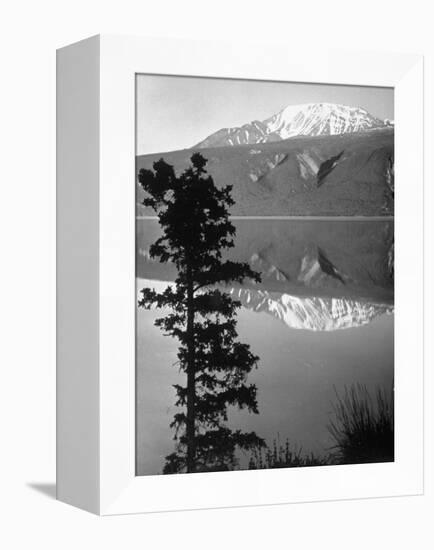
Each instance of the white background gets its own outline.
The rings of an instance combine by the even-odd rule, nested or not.
[[[432,206],[433,152],[434,42],[429,2],[364,1],[305,1],[292,4],[289,0],[201,1],[81,1],[17,1],[3,7],[0,25],[1,78],[0,93],[1,162],[0,213],[2,256],[0,295],[1,328],[0,439],[1,510],[0,547],[4,548],[61,549],[92,548],[207,548],[264,548],[270,546],[329,549],[432,548],[434,542],[433,515],[434,491],[433,360],[431,312],[433,308]],[[59,503],[31,485],[53,484],[55,473],[55,154],[55,48],[85,37],[104,32],[238,40],[291,42],[297,52],[306,42],[321,47],[420,53],[425,55],[426,170],[425,174],[426,242],[426,412],[426,495],[422,497],[368,500],[178,513],[99,518]]]

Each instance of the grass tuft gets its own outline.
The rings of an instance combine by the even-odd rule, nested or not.
[[[249,469],[253,470],[260,469],[289,468],[313,466],[320,466],[329,464],[328,458],[316,456],[312,453],[308,455],[304,454],[301,447],[291,447],[288,439],[283,446],[278,441],[274,440],[272,446],[259,447],[254,449],[251,454],[249,462]]]
[[[370,394],[366,386],[358,384],[346,387],[342,396],[335,389],[336,397],[336,402],[332,404],[334,417],[327,426],[329,432],[335,443],[333,450],[338,461],[342,464],[388,462],[394,462],[394,409],[393,390],[389,392],[381,388],[377,389],[374,399]]]

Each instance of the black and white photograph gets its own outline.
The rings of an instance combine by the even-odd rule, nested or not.
[[[358,6],[340,0],[300,2],[282,0],[208,3],[196,0],[147,2],[21,0],[5,4],[2,14],[2,149],[3,295],[2,489],[0,547],[6,550],[144,550],[264,550],[269,547],[332,550],[433,550],[434,458],[434,272],[434,48],[431,13],[425,0],[409,4],[366,0]]]
[[[390,88],[136,74],[136,410],[136,476],[187,473],[394,462],[394,90]]]

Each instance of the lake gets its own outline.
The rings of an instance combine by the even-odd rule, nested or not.
[[[259,415],[230,409],[228,419],[230,427],[252,430],[272,444],[274,440],[287,441],[309,453],[327,453],[333,444],[327,427],[336,393],[359,382],[375,393],[377,388],[392,389],[394,373],[394,298],[393,275],[394,231],[393,220],[344,220],[238,219],[233,222],[237,230],[234,248],[228,251],[227,258],[248,263],[263,276],[261,282],[228,287],[226,291],[243,304],[237,315],[239,340],[250,344],[252,352],[260,357],[258,368],[250,374],[249,381],[257,385]],[[173,385],[181,381],[176,365],[177,340],[163,335],[154,325],[155,319],[164,315],[164,311],[137,309],[136,338],[137,399],[137,446],[136,469],[138,475],[161,474],[164,463],[164,457],[174,451],[173,433],[169,426],[176,409]],[[160,233],[158,222],[152,219],[137,220],[136,265],[137,296],[144,286],[163,290],[177,274],[173,265],[159,263],[149,257],[149,249]],[[247,466],[246,457],[240,457],[241,468]]]

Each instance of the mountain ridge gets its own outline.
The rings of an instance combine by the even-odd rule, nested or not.
[[[245,309],[257,313],[264,313],[275,318],[291,329],[319,332],[330,332],[350,329],[366,325],[381,316],[393,314],[394,310],[393,304],[380,303],[357,299],[329,297],[310,297],[296,296],[292,294],[237,286],[229,286],[224,289],[232,298],[240,302]],[[138,280],[138,288],[146,287],[155,289],[160,292],[173,285],[174,281],[163,281],[143,278]]]
[[[274,142],[301,136],[339,135],[349,133],[361,132],[394,127],[393,122],[388,119],[383,120],[370,114],[367,109],[340,104],[321,102],[323,103],[310,103],[287,106],[277,113],[263,120],[254,120],[239,126],[219,129],[192,147],[201,149],[205,148],[244,145],[251,145]]]
[[[264,312],[276,318],[291,329],[328,332],[359,327],[370,323],[376,318],[385,314],[390,314],[394,312],[394,305],[374,303],[359,300],[344,298],[303,297],[295,296],[286,293],[272,292],[250,288],[232,287],[228,291],[232,297],[240,302],[242,306],[257,313]]]

